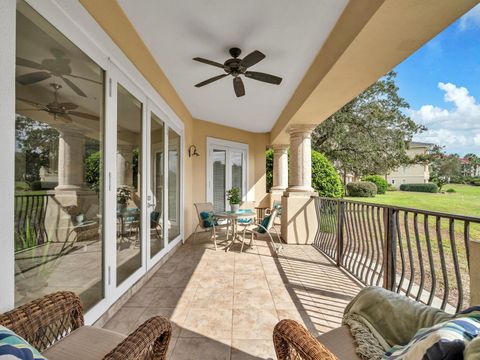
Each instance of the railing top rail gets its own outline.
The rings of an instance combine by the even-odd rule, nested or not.
[[[436,216],[451,219],[476,223],[480,223],[480,217],[462,215],[426,210],[390,205],[380,204],[368,202],[358,201],[341,198],[332,198],[317,196],[312,196],[312,198],[337,201],[345,203],[352,203],[365,205],[382,208],[397,210],[414,213],[431,216]]]

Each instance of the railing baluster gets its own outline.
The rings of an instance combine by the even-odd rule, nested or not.
[[[361,259],[360,253],[362,249],[361,236],[359,230],[359,220],[358,209],[360,206],[360,204],[354,204],[354,222],[355,236],[356,244],[358,244],[358,246],[356,250],[356,256],[354,261],[355,267],[355,276],[356,276],[361,279],[359,275]],[[359,260],[360,257],[360,262]]]
[[[385,211],[380,211],[382,210],[379,206],[377,209],[377,220],[379,231],[379,237],[381,248],[381,256],[382,258],[380,270],[377,280],[377,284],[375,285],[379,286],[380,284],[381,279],[385,276],[386,260],[385,254],[386,254],[385,244],[386,240],[385,235],[384,237],[385,231],[384,229],[385,223],[384,217]]]
[[[442,300],[441,309],[444,310],[448,299],[449,289],[449,284],[444,252],[442,239],[441,228],[441,217],[437,216],[436,219],[436,230],[438,249],[440,260],[442,273],[444,284],[444,295]]]
[[[361,205],[361,232],[363,241],[362,262],[361,278],[365,283],[367,282],[368,270],[368,261],[370,249],[369,244],[367,233],[367,228],[365,216],[365,205]],[[365,269],[367,271],[364,278]]]
[[[401,234],[401,229],[399,221],[400,216],[399,215],[399,211],[395,211],[395,225],[397,237],[397,242],[400,255],[401,265],[401,274],[399,282],[397,288],[397,294],[401,291],[406,272],[405,269],[405,256],[403,248],[403,240]]]
[[[409,296],[415,279],[415,269],[411,244],[409,226],[409,219],[408,214],[409,214],[406,210],[404,213],[404,218],[405,236],[408,254],[409,258],[410,272],[410,280],[407,288],[406,295],[407,296]]]
[[[372,233],[372,229],[370,215],[370,211],[371,207],[367,205],[366,215],[367,221],[367,225],[368,233],[367,240],[371,245],[371,251],[370,260],[369,264],[367,268],[366,281],[364,281],[370,285],[373,285],[372,277],[369,282],[368,280],[369,274],[370,272],[374,273],[373,269],[373,265],[375,256],[374,257],[375,252],[374,245],[375,247],[374,241],[374,237]]]
[[[346,226],[347,242],[347,249],[346,251],[348,255],[348,265],[345,261],[346,267],[351,273],[351,267],[352,261],[353,255],[352,257],[353,247],[353,237],[351,225],[351,203],[346,203],[345,210],[345,222]]]
[[[422,251],[420,239],[418,225],[418,213],[414,212],[414,230],[415,238],[417,249],[418,257],[419,261],[420,279],[419,289],[416,297],[416,301],[419,301],[423,292],[425,278],[425,274],[423,260],[423,253]]]
[[[343,264],[344,241],[344,203],[339,201],[337,203],[337,225],[336,223],[337,231],[337,266],[342,266]]]
[[[385,258],[384,281],[384,287],[389,290],[394,291],[396,282],[396,238],[395,219],[395,215],[396,211],[391,208],[385,208],[384,218],[385,222]]]
[[[428,256],[430,269],[430,274],[432,282],[431,286],[431,290],[427,304],[430,305],[432,304],[436,290],[436,279],[435,266],[434,266],[432,250],[430,236],[428,219],[428,215],[424,214],[424,229],[427,245]]]
[[[454,219],[450,217],[449,222],[449,233],[450,243],[452,251],[452,255],[454,264],[455,275],[457,284],[458,296],[458,301],[456,309],[457,313],[462,309],[463,305],[463,288],[458,258],[457,250],[455,242],[455,238]]]

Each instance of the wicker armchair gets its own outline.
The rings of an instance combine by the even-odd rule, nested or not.
[[[99,328],[84,326],[83,312],[79,297],[73,293],[65,291],[48,295],[0,315],[0,324],[10,329],[27,341],[50,359],[61,358],[59,354],[63,354],[64,358],[74,359],[79,358],[85,359],[126,360],[148,359],[161,360],[165,359],[172,330],[170,322],[161,316],[152,317],[141,325],[132,333],[126,337],[120,334]],[[106,339],[111,339],[113,346],[103,343],[102,354],[97,357],[98,353],[95,349],[84,347],[78,357],[73,354],[68,354],[70,348],[65,345],[75,343],[75,334],[80,332],[87,333],[91,331],[89,338]],[[55,348],[60,348],[56,355],[48,352]],[[91,347],[98,346],[98,342],[92,342]],[[63,348],[59,345],[64,344]]]
[[[281,321],[274,327],[273,340],[275,349],[278,360],[337,360],[337,357],[313,336],[311,335],[309,331],[296,321],[286,319]]]

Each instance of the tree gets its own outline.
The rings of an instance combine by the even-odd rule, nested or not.
[[[312,150],[312,187],[318,192],[320,196],[329,197],[341,197],[343,194],[343,186],[339,175],[329,160],[322,154]],[[273,184],[273,150],[266,150],[266,168],[267,190],[269,192]]]
[[[468,164],[465,164],[465,170],[463,175],[467,176],[471,176],[475,177],[478,173],[478,169],[480,168],[480,157],[475,154],[471,153],[467,153],[464,157],[468,162]]]
[[[411,163],[415,163],[428,164],[430,167],[430,181],[436,183],[440,191],[443,185],[452,181],[453,180],[457,180],[462,176],[460,159],[458,154],[446,154],[442,146],[435,145],[430,147],[426,154],[418,155],[413,159],[412,158]]]
[[[16,139],[16,163],[21,164],[22,168],[16,166],[16,172],[15,177],[17,181],[25,181],[30,184],[36,181],[40,180],[39,171],[41,167],[49,167],[51,158],[56,156],[56,152],[58,148],[58,142],[59,134],[56,129],[45,123],[16,114],[16,129],[15,133]]]
[[[410,106],[407,101],[398,95],[398,88],[395,83],[396,72],[391,71],[371,86],[332,115],[315,129],[312,136],[312,148],[324,154],[344,173],[350,173],[360,176],[368,174],[386,174],[402,165],[406,165],[410,161],[406,153],[409,143],[414,135],[426,129],[422,126],[418,125],[402,111]]]

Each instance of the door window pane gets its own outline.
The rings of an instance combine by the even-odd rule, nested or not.
[[[164,248],[163,224],[164,194],[164,126],[162,121],[152,113],[151,118],[151,157],[150,168],[151,166],[150,192],[149,196],[152,198],[149,200],[150,212],[150,256],[152,257]]]
[[[232,151],[231,154],[231,162],[232,188],[236,188],[240,189],[240,198],[243,199],[243,154],[242,152],[238,152]]]
[[[142,160],[141,152],[142,146],[142,103],[118,83],[117,90],[117,214],[117,286],[142,266],[141,217],[141,183],[140,172]]]
[[[104,105],[104,71],[78,48],[24,2],[20,0],[17,4],[16,33],[16,115],[15,120],[16,126],[15,181],[15,302],[17,306],[49,293],[60,290],[70,290],[78,294],[86,311],[104,297],[103,280],[103,260],[102,215],[103,197],[102,184]]]
[[[168,214],[168,237],[170,242],[180,235],[180,160],[180,137],[176,132],[169,128],[168,145]]]
[[[226,211],[226,150],[213,149],[213,203],[215,211]]]

